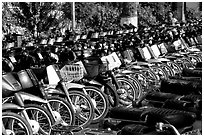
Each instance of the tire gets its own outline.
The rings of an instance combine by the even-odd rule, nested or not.
[[[166,64],[161,64],[160,67],[167,72],[168,76],[168,77],[172,77],[176,75],[175,74],[171,67],[170,67]]]
[[[119,97],[116,90],[115,91],[115,87],[114,89],[113,86],[111,84],[107,83],[104,85],[102,86],[104,86],[104,90],[102,90],[106,95],[108,98],[110,108],[111,107],[115,107],[119,105]]]
[[[85,128],[90,125],[94,118],[94,106],[92,102],[90,97],[86,95],[81,91],[74,90],[70,90],[69,93],[69,97],[70,97],[72,102],[76,109],[74,110],[76,111],[75,116],[76,116],[75,119],[75,125],[81,127]],[[86,104],[86,108],[88,105],[88,109],[87,109],[82,107],[85,106]],[[86,117],[84,117],[84,114],[89,115]],[[81,123],[82,122],[84,123]]]
[[[146,79],[150,79],[154,81],[159,81],[159,79],[155,73],[153,73],[155,72],[150,69],[146,69],[141,71],[146,77]]]
[[[135,95],[134,100],[138,100],[136,99],[140,98],[141,94],[142,96],[143,88],[140,82],[137,78],[134,77],[136,76],[130,75],[129,76],[124,78],[129,79],[127,80],[131,82],[131,84],[133,84],[136,91],[135,90]]]
[[[134,73],[134,78],[137,79],[142,87],[142,92],[145,92],[147,87],[149,86],[148,83],[149,85],[147,78],[144,73],[137,71]]]
[[[185,57],[184,57],[180,59],[184,62],[188,62],[188,63],[193,65],[193,62],[189,59],[191,58]]]
[[[198,56],[197,57],[199,60],[199,62],[202,62],[202,54],[198,54],[194,56]]]
[[[166,63],[168,64],[167,65],[173,70],[174,74],[174,75],[178,75],[182,73],[182,67],[180,67],[180,65],[175,62],[171,61]]]
[[[125,104],[126,102],[128,106],[128,104],[132,104],[132,101],[137,99],[137,93],[138,95],[137,90],[135,87],[127,78],[124,78],[120,77],[122,78],[117,78],[117,80],[120,86],[120,89],[124,89],[124,87],[126,92],[122,94],[120,94],[120,97],[122,97],[121,100],[120,104],[121,102],[123,105],[127,105]],[[127,96],[125,100],[124,96]],[[125,95],[126,94],[128,95]]]
[[[59,112],[60,116],[61,116],[62,120],[70,126],[70,125],[74,125],[75,120],[75,116],[74,111],[71,105],[68,103],[63,99],[59,97],[55,96],[50,96],[52,97],[48,97],[48,100],[51,107],[53,111],[55,111]],[[62,110],[64,111],[61,111]]]
[[[29,123],[24,118],[17,114],[12,112],[2,112],[2,125],[4,125],[4,127],[7,131],[9,127],[10,128],[13,128],[11,130],[13,131],[14,130],[14,134],[17,135],[31,135],[33,134],[32,129]],[[10,122],[12,122],[12,127],[10,127],[6,126],[6,123],[8,123],[8,120],[6,119],[14,119]],[[15,126],[18,126],[16,130],[14,128],[13,130],[14,126],[14,120],[16,120],[19,122],[15,124],[17,125]],[[23,132],[24,133],[20,132],[22,127],[26,128],[25,129],[25,131]],[[10,123],[9,126],[11,126]],[[19,133],[16,133],[17,132]]]
[[[161,67],[157,66],[151,66],[152,71],[154,71],[154,73],[158,76],[159,76],[159,81],[161,81],[161,79],[167,79],[168,77],[167,71],[166,73],[165,70],[164,71]],[[159,75],[159,74],[160,74],[161,75]]]
[[[137,80],[134,76],[130,76],[129,79],[130,80],[133,82],[137,90],[139,91],[137,95],[136,94],[136,98],[140,98],[142,92],[143,92],[141,83],[140,83],[138,79]]]
[[[92,100],[94,99],[96,104],[95,109],[95,113],[94,118],[92,122],[93,123],[97,123],[101,120],[105,118],[109,110],[109,103],[106,95],[99,89],[95,87],[91,86],[86,86],[85,88],[87,93],[88,93]]]
[[[34,120],[38,122],[40,124],[40,128],[37,134],[40,134],[47,135],[51,134],[52,126],[54,123],[54,119],[50,112],[48,110],[41,106],[36,104],[25,104],[25,107],[24,105],[25,110],[27,113],[30,119],[30,120]],[[40,117],[39,117],[39,113],[41,113],[43,118],[40,122],[40,119],[38,119],[36,118],[42,118]],[[34,113],[34,116],[32,112],[34,111],[37,111],[37,113]],[[36,114],[38,115],[35,115]]]
[[[196,67],[194,65],[188,62],[184,62],[184,64],[183,62],[184,68],[189,69],[194,69]]]
[[[196,65],[199,61],[200,63],[200,60],[198,56],[192,55],[188,55],[189,60],[194,64],[192,65]]]

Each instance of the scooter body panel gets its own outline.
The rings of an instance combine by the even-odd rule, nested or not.
[[[23,101],[32,101],[41,103],[45,104],[49,102],[48,101],[43,99],[39,97],[28,93],[23,92],[19,92],[21,93],[18,93],[20,97],[21,97]]]
[[[56,95],[65,95],[65,93],[59,90],[52,88],[47,88],[49,89],[45,89],[45,92],[52,95],[54,94],[54,95],[58,94]]]
[[[25,108],[23,108],[18,105],[11,103],[4,103],[6,104],[2,104],[2,108],[3,112],[5,110],[19,110],[20,111],[24,109]]]

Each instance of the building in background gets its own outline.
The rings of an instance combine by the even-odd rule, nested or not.
[[[179,21],[185,21],[185,14],[187,9],[191,9],[195,11],[202,11],[202,2],[172,2],[172,9],[176,14]]]

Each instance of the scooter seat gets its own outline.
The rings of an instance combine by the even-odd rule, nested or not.
[[[188,80],[174,79],[169,79],[167,80],[162,80],[161,82],[160,91],[163,92],[168,93],[172,93],[180,95],[186,95],[191,94],[200,95],[202,91],[202,81],[195,80],[193,81]]]
[[[149,92],[149,94],[148,92],[145,98],[145,99],[150,100],[160,101],[163,102],[169,99],[175,99],[179,97],[181,97],[175,94],[170,93],[156,92]]]
[[[189,112],[181,111],[171,109],[159,108],[151,107],[133,108],[117,107],[110,109],[110,118],[119,119],[120,119],[123,121],[130,121],[143,122],[149,125],[155,125],[157,121],[158,122],[164,122],[164,121],[173,125],[177,127],[184,127],[193,124],[194,120],[195,122],[196,115],[193,113]]]
[[[196,114],[195,113],[183,111],[171,109],[161,108],[150,107],[146,109],[141,116],[142,121],[143,120],[146,119],[147,123],[149,123],[151,125],[155,125],[158,121],[162,122],[166,122],[171,124],[177,128],[180,128],[192,125],[195,122],[196,118]]]
[[[128,108],[120,106],[119,107],[115,107],[110,110],[109,116],[110,118],[119,119],[129,120],[132,121],[130,120],[136,121],[140,121],[140,117],[143,112],[143,110],[136,108]]]
[[[184,68],[182,72],[182,76],[193,77],[202,77],[202,70],[200,70],[192,69],[194,70],[190,69],[186,69]]]

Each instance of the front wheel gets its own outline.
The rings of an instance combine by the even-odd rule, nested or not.
[[[39,105],[35,104],[26,104],[24,108],[26,108],[23,110],[25,110],[29,118],[29,122],[31,125],[33,132],[33,134],[36,134],[47,135],[51,134],[52,126],[54,123],[54,119],[49,111],[45,108]]]
[[[120,100],[120,104],[122,104],[124,106],[128,106],[132,104],[132,101],[137,99],[138,97],[138,92],[139,92],[141,91],[137,91],[137,90],[133,83],[128,79],[120,77],[121,78],[117,78],[118,84],[119,84],[119,88],[118,92]]]
[[[107,83],[103,85],[101,89],[104,94],[105,92],[105,94],[107,97],[109,102],[109,106],[111,107],[115,107],[119,105],[119,97],[116,90],[113,86],[114,85],[112,85],[108,83]]]
[[[95,105],[94,106],[95,113],[94,118],[92,123],[98,123],[101,119],[105,118],[108,112],[109,108],[109,103],[106,95],[99,89],[95,87],[91,86],[86,86],[85,88],[87,93],[88,93]]]
[[[85,94],[81,91],[74,90],[70,90],[69,92],[69,96],[72,102],[71,103],[73,104],[75,112],[75,117],[76,115],[75,121],[75,125],[81,127],[85,128],[90,125],[94,118],[94,106],[90,97]]]
[[[53,112],[54,112],[55,118],[58,124],[59,123],[61,123],[56,125],[60,126],[58,125],[67,126],[74,125],[75,120],[75,116],[74,111],[71,105],[68,103],[63,99],[59,97],[55,96],[50,96],[52,97],[48,97],[48,100]]]
[[[12,112],[2,112],[2,134],[5,135],[32,135],[32,129],[29,123],[24,118],[17,114]]]

